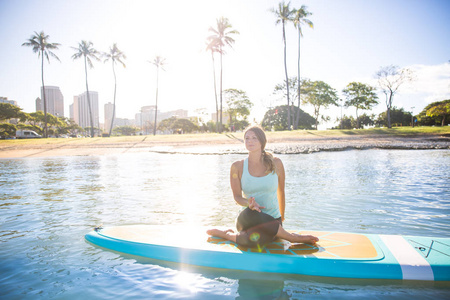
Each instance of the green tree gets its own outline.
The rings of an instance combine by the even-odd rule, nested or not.
[[[15,105],[14,105],[7,103],[0,103],[0,121],[12,119],[20,119],[22,122],[29,118],[29,115],[23,112],[21,108]]]
[[[302,28],[302,24],[306,24],[311,28],[313,28],[313,22],[306,18],[313,14],[310,13],[305,5],[302,5],[300,9],[296,9],[294,12],[294,16],[293,20],[294,24],[298,31],[298,63],[297,86],[297,90],[298,108],[300,108],[301,97],[301,90],[300,61],[300,53],[301,37],[303,37]],[[300,109],[298,109],[297,112],[296,119],[294,122],[294,129],[297,129],[300,115]]]
[[[321,114],[320,110],[323,108],[327,108],[331,105],[338,106],[340,105],[336,102],[339,100],[336,94],[336,90],[335,90],[323,81],[305,81],[305,92],[306,96],[304,102],[305,104],[309,104],[313,106],[314,109],[315,127],[317,131],[320,116],[324,120],[328,120],[329,118]]]
[[[171,117],[171,118],[161,121],[158,127],[159,130],[169,130],[173,132],[174,133],[189,133],[198,130],[198,126],[191,121],[186,119],[180,119],[175,117]]]
[[[408,126],[410,125],[412,116],[410,112],[405,112],[403,108],[398,109],[394,106],[390,111],[390,117],[391,127],[394,126]],[[388,127],[389,121],[388,117],[387,112],[382,112],[384,113],[379,114],[378,118],[375,123],[379,126],[384,126]]]
[[[445,124],[446,118],[450,118],[450,100],[443,100],[445,101],[435,102],[430,104],[425,108],[426,112],[426,115],[433,118],[441,119],[441,126],[445,126]]]
[[[358,113],[358,110],[366,110],[371,109],[374,105],[378,104],[378,97],[375,92],[375,88],[365,84],[358,82],[352,82],[347,85],[343,92],[346,98],[345,106],[348,107],[352,106],[356,108],[356,128],[360,128]]]
[[[307,113],[297,107],[292,108],[292,106],[282,105],[270,109],[266,112],[262,121],[262,127],[266,130],[273,130],[277,131],[288,130],[287,120],[288,116],[288,112],[293,109],[296,114],[298,113],[301,121],[299,123],[298,128],[305,129],[312,129],[315,123],[315,119]],[[301,112],[297,112],[298,109]]]
[[[59,122],[57,126],[57,133],[60,134],[70,134],[75,135],[76,132],[81,131],[82,131],[82,129],[74,120],[64,117],[59,117]]]
[[[45,122],[44,129],[44,137],[48,137],[47,124],[47,105],[45,89],[44,78],[44,55],[47,59],[48,63],[50,63],[49,55],[56,59],[59,61],[61,60],[50,50],[57,50],[60,45],[59,43],[51,43],[47,40],[49,40],[49,35],[45,35],[45,34],[42,30],[40,33],[34,32],[35,34],[28,39],[28,42],[23,43],[22,46],[27,46],[32,47],[33,52],[38,54],[38,58],[41,58],[41,70],[42,90],[44,106],[44,119],[45,117],[44,124]]]
[[[397,66],[391,65],[389,66],[379,68],[381,69],[376,73],[376,77],[380,88],[385,95],[387,111],[387,124],[388,128],[391,128],[391,111],[393,103],[393,97],[403,83],[412,81],[414,79],[412,70],[405,68],[401,69]]]
[[[238,30],[233,30],[228,18],[222,17],[216,20],[216,24],[217,28],[210,27],[209,30],[214,34],[207,38],[209,48],[214,49],[214,52],[220,53],[220,83],[219,87],[220,91],[220,109],[219,128],[219,132],[222,132],[222,127],[223,97],[222,93],[223,87],[222,88],[223,78],[223,56],[225,53],[225,47],[228,46],[232,47],[235,42],[231,35],[239,34]]]
[[[339,123],[339,127],[338,129],[352,129],[356,127],[356,120],[351,116],[343,115],[342,118],[338,118],[337,120]],[[336,129],[338,128],[334,128]]]
[[[197,130],[198,130],[198,126],[191,121],[187,119],[177,119],[175,123],[173,125],[174,128],[172,129],[181,130],[182,132],[183,133],[191,133]]]
[[[157,123],[157,119],[158,101],[158,96],[159,76],[159,71],[160,67],[164,72],[164,70],[163,66],[167,63],[165,63],[165,58],[163,58],[160,56],[156,56],[152,63],[152,64],[156,66],[156,91],[156,98],[155,111],[155,115],[153,131],[153,135],[156,135]]]
[[[368,115],[364,113],[358,119],[359,125],[364,126],[371,126],[375,125],[375,114],[369,115]]]
[[[83,57],[84,59],[85,73],[86,87],[88,104],[88,108],[90,119],[91,137],[94,138],[94,126],[92,110],[89,91],[88,84],[88,77],[87,66],[89,65],[90,68],[93,68],[93,64],[91,58],[98,61],[100,59],[98,58],[99,52],[93,48],[93,43],[89,41],[89,42],[83,40],[78,44],[78,48],[72,47],[76,52],[72,57],[73,60]]]
[[[253,104],[250,100],[245,92],[241,90],[235,89],[228,89],[224,91],[224,96],[226,100],[227,106],[227,111],[229,115],[230,119],[230,128],[234,124],[235,130],[242,129],[237,127],[239,120],[247,120],[248,115],[250,114],[250,110]]]
[[[351,129],[358,128],[358,126],[373,126],[375,123],[375,116],[373,113],[372,115],[362,114],[358,119],[358,121],[353,118],[352,116],[348,116],[344,115],[341,120],[338,117],[337,121],[339,122],[339,129]]]
[[[290,94],[289,97],[291,101],[289,105],[291,106],[290,113],[292,117],[292,123],[294,124],[294,128],[298,129],[300,122],[300,100],[296,98],[301,95],[298,92],[298,82],[299,82],[297,77],[290,77],[288,83],[289,81],[289,89],[286,88],[286,82],[284,81],[280,84],[275,85],[274,94],[278,94],[285,98],[287,97],[287,91],[289,90]],[[304,88],[304,84],[308,82],[308,79],[302,79],[300,87],[303,93],[305,92]],[[297,102],[297,108],[294,112],[294,103]],[[287,115],[286,117],[286,123],[288,125]]]
[[[35,126],[37,126],[41,129],[38,131],[42,132],[42,124],[44,123],[45,117],[43,112],[42,111],[38,111],[29,114],[30,118],[29,120],[32,125]]]
[[[115,65],[117,62],[121,64],[125,68],[126,68],[126,64],[122,61],[126,59],[126,55],[120,50],[118,48],[116,43],[115,42],[111,48],[110,47],[109,53],[105,53],[103,54],[105,58],[104,62],[111,61],[112,63],[112,67],[114,78],[114,93],[113,112],[109,131],[109,135],[111,135],[114,123],[116,107],[116,97],[117,81],[115,69]]]
[[[133,126],[125,125],[127,126],[121,126],[114,128],[114,133],[116,133],[118,135],[122,135],[127,136],[136,135],[140,130],[141,129]]]
[[[45,117],[44,113],[42,111],[38,111],[36,112],[30,113],[29,116],[28,120],[34,127],[34,128],[38,127],[39,128],[38,132],[44,132]],[[64,127],[63,120],[62,118],[59,118],[49,113],[47,115],[47,124],[49,128],[47,129],[52,133],[50,134],[55,134],[55,129],[59,128]],[[35,129],[30,129],[33,130]]]
[[[292,21],[295,10],[291,10],[289,1],[287,4],[284,1],[279,4],[277,9],[270,10],[275,14],[276,18],[276,24],[282,24],[282,35],[284,47],[284,61],[285,77],[286,85],[287,93],[286,91],[287,99],[287,105],[290,106],[289,80],[287,66],[287,49],[285,26],[286,28],[286,23]],[[291,115],[289,110],[287,116],[288,125],[288,129],[291,130]]]
[[[14,124],[6,123],[0,123],[0,138],[5,138],[14,137],[16,133],[17,128]]]

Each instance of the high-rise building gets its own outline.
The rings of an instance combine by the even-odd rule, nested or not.
[[[104,130],[109,133],[109,132],[111,125],[113,114],[114,106],[115,105],[110,102],[108,102],[108,103],[104,105],[104,113],[105,117],[104,124]]]
[[[8,100],[8,98],[6,97],[0,97],[0,103],[5,103],[13,105],[18,106],[17,101],[13,100]]]
[[[81,128],[91,127],[91,124],[89,110],[87,95],[87,91],[82,94],[74,97],[74,101],[70,108],[71,113],[71,117]],[[92,113],[93,123],[93,127],[99,128],[99,111],[98,92],[90,91],[89,93],[90,105]]]
[[[55,116],[60,117],[64,117],[64,98],[59,88],[55,86],[45,86],[45,98],[47,103],[47,112]],[[44,99],[43,92],[44,90],[41,86],[41,98],[36,99],[36,111],[44,111],[44,106],[43,99]]]

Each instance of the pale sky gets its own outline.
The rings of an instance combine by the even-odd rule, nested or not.
[[[215,110],[211,55],[205,51],[206,38],[210,35],[208,28],[216,25],[216,19],[222,16],[227,18],[240,35],[233,36],[236,42],[224,57],[224,89],[233,88],[244,90],[254,104],[251,116],[260,122],[268,106],[286,104],[273,93],[275,86],[284,80],[282,25],[275,25],[276,18],[270,10],[278,5],[279,1],[269,0],[194,0],[190,1],[112,0],[0,0],[0,95],[16,102],[26,112],[35,112],[35,99],[40,96],[41,76],[40,60],[30,47],[20,46],[36,32],[44,31],[50,38],[50,42],[61,43],[59,50],[54,51],[61,61],[52,60],[44,65],[45,85],[60,87],[65,101],[65,116],[69,117],[69,105],[73,103],[73,97],[86,91],[83,60],[71,60],[80,40],[92,41],[97,50],[107,52],[114,42],[127,56],[125,69],[117,64],[117,117],[133,119],[143,105],[155,105],[156,69],[150,62],[158,55],[166,58],[165,72],[160,72],[159,91],[159,108],[162,112],[181,108],[193,115],[196,109],[205,108],[211,113]],[[291,7],[299,8],[304,3],[313,14],[309,18],[314,24],[314,29],[304,26],[301,50],[301,76],[313,80],[322,80],[338,91],[340,98],[342,89],[353,80],[376,86],[375,73],[382,66],[394,65],[415,70],[416,81],[403,87],[394,99],[394,106],[418,113],[430,102],[450,99],[450,0],[291,0]],[[103,104],[113,101],[113,79],[111,63],[94,62],[94,69],[88,70],[89,89],[99,93],[100,122],[103,122]],[[289,76],[297,76],[297,32],[289,23],[287,30]],[[380,104],[372,110],[377,114],[386,109],[383,94],[379,93]],[[341,114],[340,107],[323,111],[334,119]],[[354,107],[343,111],[347,115],[355,115]],[[312,114],[312,108],[305,105],[301,108]]]

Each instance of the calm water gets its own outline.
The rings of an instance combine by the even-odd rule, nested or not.
[[[244,155],[199,155],[142,153],[112,156],[39,158],[0,160],[0,299],[149,299],[158,298],[235,299],[362,298],[410,298],[415,295],[427,299],[450,298],[450,283],[438,283],[342,279],[241,272],[188,266],[127,256],[99,249],[85,242],[84,235],[96,225],[157,224],[196,224],[204,226],[232,226],[239,207],[234,204],[228,183],[229,167],[233,161],[244,158]],[[287,178],[286,185],[287,207],[285,227],[354,232],[450,237],[450,150],[408,151],[366,150],[362,151],[327,152],[304,155],[279,155],[285,165]]]

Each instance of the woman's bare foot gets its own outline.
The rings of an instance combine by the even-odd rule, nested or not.
[[[213,236],[223,238],[228,240],[235,241],[236,240],[234,232],[232,229],[223,230],[215,229],[210,229],[206,231],[207,234]]]
[[[302,235],[294,233],[291,233],[293,237],[292,241],[290,242],[303,243],[309,244],[313,245],[320,240],[316,237],[311,235]]]

